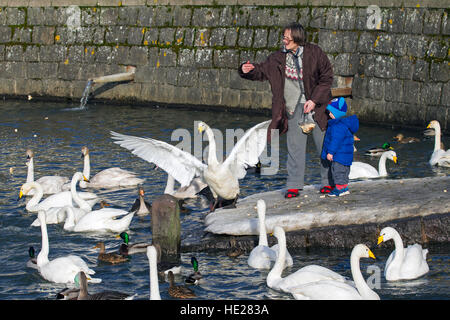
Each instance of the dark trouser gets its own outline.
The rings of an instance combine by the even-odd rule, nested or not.
[[[334,160],[331,164],[331,173],[335,184],[338,185],[347,185],[349,181],[349,178],[350,166],[347,166],[335,161]]]
[[[298,104],[294,113],[292,116],[288,115],[287,149],[288,153],[287,158],[287,169],[288,175],[286,183],[287,189],[303,189],[304,185],[304,181],[306,158],[306,149],[308,136],[312,136],[320,162],[321,186],[332,185],[329,167],[329,162],[320,158],[325,132],[321,130],[317,123],[311,134],[304,134],[299,126],[299,122],[303,115],[303,104]]]

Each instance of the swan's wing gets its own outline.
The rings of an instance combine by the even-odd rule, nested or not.
[[[111,131],[112,139],[116,139],[115,143],[129,150],[134,154],[143,159],[149,162],[154,163],[176,179],[182,186],[188,186],[195,176],[200,176],[202,171],[207,167],[206,165],[192,155],[176,147],[162,141],[149,138],[144,138],[121,134]]]
[[[265,148],[267,140],[267,129],[271,121],[269,120],[258,124],[248,130],[240,140],[236,144],[224,162],[223,165],[228,167],[236,178],[241,179],[246,176],[246,168],[257,164],[259,160],[259,157]]]

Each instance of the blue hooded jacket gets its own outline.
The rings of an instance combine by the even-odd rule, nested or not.
[[[359,121],[356,115],[328,120],[328,125],[324,140],[322,151],[321,158],[326,160],[327,154],[329,153],[333,155],[333,161],[349,166],[353,163],[354,144],[354,140],[353,136],[359,128]]]

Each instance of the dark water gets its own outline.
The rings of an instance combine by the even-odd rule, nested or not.
[[[1,145],[0,162],[0,241],[1,245],[0,300],[33,299],[52,299],[64,285],[47,282],[35,270],[26,267],[28,246],[41,247],[40,228],[30,226],[36,215],[25,210],[25,200],[17,201],[20,186],[26,181],[26,148],[33,148],[35,155],[35,178],[45,175],[62,175],[71,177],[75,171],[82,171],[81,147],[87,145],[91,152],[91,175],[105,168],[116,166],[136,172],[145,182],[146,198],[151,201],[163,193],[167,177],[163,170],[152,170],[152,166],[112,142],[109,131],[154,138],[169,142],[174,129],[185,128],[194,133],[194,121],[201,120],[224,132],[228,128],[246,129],[268,118],[264,116],[219,112],[89,104],[87,109],[81,111],[78,105],[27,101],[1,101],[0,136]],[[148,299],[149,291],[148,262],[145,254],[133,256],[130,262],[114,266],[97,262],[97,250],[92,248],[99,240],[105,242],[107,251],[115,251],[121,243],[111,234],[102,235],[66,232],[60,225],[49,225],[50,259],[69,254],[80,255],[104,282],[89,287],[90,292],[110,289],[136,294],[136,299]],[[277,292],[268,288],[265,282],[268,271],[254,270],[247,265],[247,254],[232,260],[222,252],[182,252],[183,275],[190,273],[190,256],[198,257],[200,270],[204,275],[203,284],[193,287],[199,299],[292,299],[291,295]],[[427,164],[434,145],[433,139],[424,139],[421,130],[400,130],[407,136],[414,136],[422,139],[419,143],[399,145],[392,142],[392,137],[400,131],[389,127],[363,126],[357,134],[362,139],[357,144],[356,160],[370,163],[376,167],[379,160],[366,157],[363,151],[390,141],[399,156],[399,165],[387,164],[390,179],[444,175],[449,173],[448,169],[432,168]],[[382,299],[450,299],[449,245],[429,246],[428,263],[431,271],[421,279],[405,282],[386,283],[381,271],[381,282],[376,290]],[[294,266],[286,270],[284,276],[307,264],[319,264],[350,277],[349,251],[324,249],[305,250],[290,251],[294,259]],[[286,159],[285,137],[280,140],[280,168],[276,176],[263,176],[259,178],[249,175],[241,181],[241,196],[282,188],[286,177],[285,163]],[[202,220],[208,211],[198,199],[187,204],[193,212],[182,215],[182,236],[201,230]],[[128,209],[137,197],[136,188],[111,191],[92,190],[116,207]],[[130,227],[130,242],[151,241],[150,216],[134,217]],[[366,269],[374,268],[382,271],[390,251],[384,248],[374,249],[377,261],[361,260],[361,269],[365,278],[370,276]],[[319,173],[313,143],[308,146],[307,184],[319,184]],[[171,299],[167,292],[168,283],[160,282],[161,299]],[[450,137],[442,137],[446,148],[450,146]],[[178,275],[175,280],[180,283],[184,279]]]

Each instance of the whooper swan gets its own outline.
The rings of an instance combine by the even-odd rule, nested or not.
[[[279,252],[275,263],[268,275],[266,281],[269,288],[286,292],[290,292],[292,288],[306,283],[323,280],[331,280],[338,281],[343,283],[347,281],[346,278],[335,272],[322,266],[314,265],[308,265],[283,278],[281,276],[284,267],[286,254],[286,241],[284,229],[278,226],[276,226],[273,233],[278,240]]]
[[[279,243],[269,248],[267,238],[265,222],[266,204],[264,200],[260,199],[257,202],[258,221],[259,231],[259,241],[258,246],[252,249],[249,255],[248,259],[248,263],[250,267],[260,269],[270,269],[272,261],[276,261],[277,256],[279,253]],[[293,260],[290,254],[286,251],[285,266],[293,266]]]
[[[106,188],[125,187],[134,186],[142,183],[145,181],[143,179],[137,178],[135,173],[130,171],[125,170],[118,167],[114,167],[105,169],[99,172],[91,178],[90,175],[90,153],[88,147],[84,146],[81,149],[84,160],[84,164],[83,173],[89,180],[89,182],[81,182],[80,187],[84,188],[88,187],[99,188]]]
[[[379,169],[376,169],[372,166],[366,163],[360,162],[353,162],[350,167],[349,179],[364,178],[375,178],[387,176],[386,163],[386,159],[389,159],[397,163],[397,156],[395,151],[386,151],[380,157],[378,165]]]
[[[61,283],[74,283],[75,277],[81,270],[90,275],[95,274],[94,270],[90,269],[84,260],[78,256],[72,255],[57,258],[49,261],[48,257],[49,251],[49,243],[47,231],[47,225],[45,219],[45,215],[44,211],[39,211],[38,215],[41,225],[42,245],[41,250],[37,257],[37,262],[38,270],[42,277],[50,282]],[[90,280],[97,283],[101,282],[101,279],[93,278]]]
[[[378,244],[392,239],[395,245],[395,249],[388,258],[385,268],[384,273],[386,280],[391,281],[406,279],[408,280],[417,278],[425,274],[430,270],[426,261],[426,256],[428,252],[428,249],[422,249],[422,245],[416,244],[410,245],[406,248],[403,247],[403,243],[400,235],[393,227],[386,227],[381,230],[378,240]]]
[[[157,265],[157,252],[154,246],[148,246],[147,249],[147,257],[149,262],[149,266],[150,292],[150,297],[149,295],[150,300],[161,300],[159,288],[159,283]]]
[[[301,300],[305,299],[318,300],[380,300],[379,295],[369,287],[362,276],[359,262],[361,257],[375,259],[375,257],[369,248],[363,244],[358,244],[353,248],[350,259],[351,271],[354,283],[354,287],[350,284],[337,281],[325,280],[305,284],[292,289],[291,292],[295,299]]]
[[[209,141],[208,164],[204,164],[192,155],[176,147],[164,142],[148,138],[143,138],[120,134],[115,132],[111,131],[112,137],[117,144],[132,151],[132,153],[149,162],[154,163],[180,182],[181,187],[190,185],[194,177],[198,176],[209,186],[216,200],[215,204],[211,207],[213,212],[220,198],[227,200],[234,199],[236,202],[239,192],[239,179],[245,177],[247,167],[256,165],[259,160],[258,158],[266,146],[267,128],[271,120],[257,124],[247,131],[244,135],[236,144],[224,162],[220,164],[217,159],[216,152],[216,144],[213,132],[210,127],[203,122],[198,122],[198,128],[199,132],[205,131]]]
[[[42,187],[39,183],[35,182],[29,182],[22,185],[19,194],[19,199],[28,194],[33,188],[35,191],[35,193],[31,199],[27,202],[26,206],[26,210],[30,212],[36,212],[40,210],[44,210],[45,211],[53,207],[57,207],[72,206],[76,205],[73,195],[72,191],[63,191],[49,196],[41,201],[43,195],[43,191]],[[87,202],[87,204],[91,207],[100,200],[96,194],[89,192],[75,192],[75,198],[79,197]],[[76,185],[78,177],[74,174],[71,184],[75,183]]]
[[[433,120],[428,124],[427,129],[432,128],[435,130],[435,143],[434,150],[431,157],[429,161],[430,165],[434,166],[435,165],[447,167],[450,167],[450,149],[447,150],[441,149],[441,130],[439,122],[437,120]]]
[[[43,194],[54,194],[63,191],[63,185],[69,181],[69,177],[57,176],[44,176],[35,181],[42,186]],[[27,156],[27,160],[26,164],[28,168],[27,171],[27,177],[26,182],[34,182],[34,153],[30,148],[26,152]],[[29,195],[33,195],[35,190],[31,190]]]

